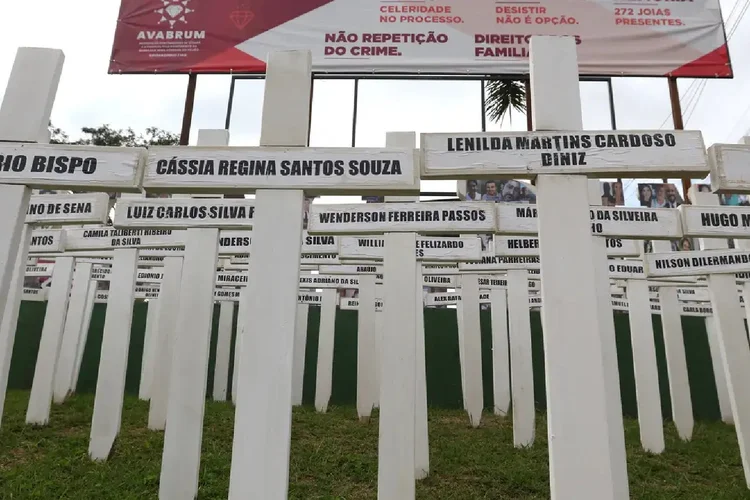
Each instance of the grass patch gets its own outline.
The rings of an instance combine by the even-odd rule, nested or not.
[[[126,398],[121,432],[111,458],[106,463],[92,463],[87,454],[94,395],[75,396],[62,406],[54,405],[49,426],[37,428],[24,425],[28,391],[10,391],[0,432],[0,499],[76,499],[117,500],[157,498],[163,434],[146,430],[148,404],[130,396]],[[546,426],[543,416],[538,419],[536,444],[529,449],[517,450],[512,445],[511,421],[486,414],[479,429],[471,429],[463,412],[452,410],[430,410],[430,476],[417,485],[417,499],[549,499]],[[375,499],[377,482],[377,413],[368,425],[358,422],[354,407],[334,407],[326,414],[318,414],[311,408],[295,408],[293,416],[289,499]],[[692,443],[681,442],[671,424],[666,425],[667,452],[658,456],[646,454],[640,449],[637,421],[625,420],[631,498],[652,500],[673,499],[745,499],[750,497],[744,478],[734,428],[720,423],[697,423]],[[232,440],[234,407],[230,404],[207,402],[199,490],[200,499],[227,499]]]

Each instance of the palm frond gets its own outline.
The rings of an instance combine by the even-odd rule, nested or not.
[[[520,81],[504,79],[488,80],[485,85],[485,105],[487,116],[493,121],[502,123],[506,115],[512,124],[512,110],[521,113],[526,113],[526,92],[524,83]]]

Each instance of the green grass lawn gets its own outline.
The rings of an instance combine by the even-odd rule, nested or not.
[[[54,405],[49,427],[35,428],[24,425],[28,392],[10,391],[0,432],[0,499],[136,499],[157,498],[163,434],[146,430],[148,404],[131,397],[126,398],[122,429],[111,458],[105,463],[92,463],[87,455],[93,395],[74,396],[63,406]],[[538,418],[536,445],[529,449],[513,449],[511,421],[487,414],[479,429],[471,429],[463,411],[430,410],[430,477],[417,485],[417,499],[540,499],[549,498],[545,420]],[[333,408],[326,414],[317,414],[312,408],[295,409],[293,418],[289,497],[299,499],[376,499],[377,474],[377,417],[364,425],[357,420],[354,407]],[[667,452],[656,457],[640,450],[637,422],[626,420],[626,433],[631,499],[748,499],[750,491],[746,488],[734,428],[720,423],[697,423],[692,443],[682,443],[669,423],[666,430]],[[199,496],[202,500],[227,498],[233,427],[233,405],[209,402],[206,408]]]

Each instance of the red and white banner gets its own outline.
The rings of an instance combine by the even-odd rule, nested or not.
[[[726,39],[718,0],[394,0],[122,0],[109,71],[113,73],[139,73],[146,72],[263,73],[269,51],[307,49],[313,53],[313,68],[315,72],[459,74],[527,74],[530,35],[563,35],[576,37],[581,73],[590,75],[626,76],[732,77]]]

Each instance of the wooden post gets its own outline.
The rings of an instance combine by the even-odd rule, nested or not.
[[[492,353],[493,365],[493,386],[494,414],[500,416],[507,416],[510,406],[511,399],[510,382],[510,366],[508,336],[507,290],[494,289],[490,291],[491,303]]]
[[[495,205],[489,202],[435,203],[424,205],[412,201],[361,205],[313,205],[308,230],[312,234],[384,234],[384,238],[352,238],[340,240],[339,256],[356,255],[360,258],[383,259],[383,331],[381,362],[378,494],[380,498],[413,498],[415,491],[414,480],[424,475],[428,460],[426,428],[426,405],[419,409],[425,393],[418,385],[417,369],[421,371],[418,359],[423,328],[420,324],[422,285],[417,267],[417,253],[420,260],[480,260],[480,238],[452,238],[452,245],[434,245],[429,241],[444,238],[416,237],[417,232],[437,233],[483,233],[495,229]],[[420,220],[417,215],[423,213],[426,206],[440,218],[428,221]],[[472,220],[455,223],[460,214],[472,213]],[[365,212],[377,215],[370,221],[361,221]]]
[[[482,410],[484,406],[482,376],[481,349],[481,330],[479,318],[479,288],[477,274],[468,274],[461,277],[462,307],[462,314],[464,350],[463,364],[466,380],[465,385],[466,391],[465,400],[470,422],[473,427],[478,427],[480,423]]]
[[[166,423],[170,374],[174,348],[175,336],[177,335],[176,324],[179,312],[180,295],[183,270],[183,257],[164,257],[164,276],[160,292],[160,312],[157,324],[154,370],[151,388],[151,394],[148,421],[148,428],[152,430],[164,430]]]
[[[641,444],[646,452],[659,453],[664,451],[664,439],[655,345],[647,281],[639,280],[627,280],[627,294],[630,307],[629,313],[631,340],[633,348],[633,357]]]
[[[91,282],[89,288],[86,301],[86,308],[84,314],[84,320],[81,327],[80,336],[73,375],[71,383],[70,392],[76,392],[77,384],[88,335],[97,289],[96,282]]]
[[[209,334],[213,311],[213,301],[219,233],[218,228],[192,228],[188,230],[179,299],[179,312],[176,319],[174,347],[167,399],[167,422],[165,433],[160,482],[160,498],[193,498],[197,495],[208,366]]]
[[[715,316],[710,316],[705,318],[706,335],[707,335],[712,363],[712,367],[719,403],[721,418],[723,422],[732,425],[734,422],[725,373],[718,337]]]
[[[416,290],[417,319],[416,336],[416,392],[415,397],[416,401],[415,414],[415,479],[420,480],[425,479],[429,474],[429,443],[427,398],[426,375],[424,314],[422,278],[422,267],[419,263],[416,267],[417,276],[416,281],[417,285]],[[376,313],[376,324],[378,315],[380,314]]]
[[[107,459],[120,428],[121,421],[134,301],[135,275],[137,269],[138,249],[116,249],[114,253],[111,282],[112,286],[108,298],[99,368],[98,374],[89,448],[89,456],[94,460],[103,460]]]
[[[171,497],[175,495],[188,497],[197,495],[200,463],[212,320],[213,315],[215,278],[219,247],[219,227],[225,224],[226,220],[205,222],[195,221],[178,221],[181,227],[188,227],[180,288],[179,303],[175,329],[177,333],[174,340],[168,387],[166,423],[160,482],[160,496]],[[229,139],[228,130],[199,130],[198,146],[227,146]],[[223,205],[212,200],[190,200],[197,205],[206,206],[207,213],[212,206]]]
[[[285,499],[287,495],[291,413],[292,369],[302,230],[303,194],[302,190],[259,190],[256,194],[256,208],[258,215],[253,231],[253,250],[250,255],[248,292],[254,299],[248,304],[240,305],[247,309],[245,333],[242,339],[237,383],[241,390],[237,397],[235,417],[236,422],[233,443],[229,499],[257,498],[267,500]],[[302,51],[273,52],[268,59],[260,145],[299,147],[307,146],[311,103],[311,53]],[[265,336],[267,331],[274,331],[274,336]]]
[[[359,303],[357,336],[358,340],[357,347],[357,409],[360,420],[364,422],[368,422],[374,405],[376,388],[375,383],[375,316],[376,312],[375,275],[371,274],[364,274],[359,277]]]
[[[231,345],[232,327],[234,312],[234,302],[226,301],[220,301],[218,333],[215,363],[213,391],[213,399],[217,401],[227,401],[227,390],[229,371],[230,349]]]
[[[508,292],[508,324],[510,351],[511,384],[514,446],[519,447],[525,447],[533,444],[535,437],[535,411],[531,341],[531,330],[528,297],[528,271],[514,269],[507,272]]]
[[[302,403],[305,362],[305,355],[306,351],[309,304],[298,304],[296,312],[293,368],[292,391],[292,406],[300,406]]]
[[[595,236],[592,240],[596,262],[592,263],[595,269],[597,308],[602,346],[602,361],[604,370],[606,393],[606,405],[607,417],[612,429],[623,429],[623,420],[616,338],[611,296],[609,292],[610,285],[609,270],[609,239]],[[615,491],[628,491],[628,483],[625,444],[622,433],[609,432],[612,479]],[[599,180],[588,180],[589,202],[591,206],[601,206],[602,202]],[[615,244],[620,243],[622,248],[614,244],[613,248],[621,248],[623,254],[640,255],[642,251],[636,245],[634,240],[616,239]],[[610,81],[610,102],[613,124],[614,126],[614,102],[612,98]],[[631,250],[627,249],[624,242],[631,242]]]
[[[139,388],[139,399],[146,401],[150,400],[151,388],[153,378],[156,343],[158,336],[155,330],[158,324],[160,305],[159,299],[151,299],[148,303],[146,326],[145,329],[140,381]]]
[[[47,129],[64,62],[64,54],[59,50],[32,48],[18,48],[0,110],[0,142],[49,142]],[[20,185],[0,185],[0,208],[4,215],[0,223],[0,234],[4,235],[0,242],[0,311],[4,311],[2,329],[0,333],[0,381],[0,399],[4,399],[16,325],[12,320],[20,304],[19,290],[23,282],[23,272],[17,281],[17,286],[13,286],[13,269],[24,269],[29,244],[21,238],[31,192],[27,187]],[[3,403],[0,403],[0,420],[2,415]],[[45,423],[48,416],[39,415]],[[10,299],[11,311],[6,307]]]
[[[0,322],[0,424],[2,423],[2,419],[12,355],[22,295],[23,281],[26,265],[26,258],[31,237],[31,228],[24,225],[20,239],[21,244],[17,254],[10,285],[10,291],[11,295],[6,303],[5,311]]]
[[[232,381],[231,398],[232,402],[236,404],[238,389],[238,377],[242,340],[247,322],[246,316],[247,306],[245,305],[249,299],[249,292],[247,286],[241,290],[238,306],[235,340],[235,345]]]
[[[465,353],[465,342],[464,337],[465,333],[463,308],[464,306],[463,301],[459,301],[456,305],[457,335],[458,339],[459,361],[462,395],[462,407],[465,411],[468,407],[467,402],[467,397],[466,376],[465,372],[466,368]]]
[[[597,278],[591,264],[596,258],[588,213],[588,184],[585,176],[565,175],[539,175],[537,179],[541,272],[545,279],[542,289],[546,388],[547,394],[551,492],[552,499],[576,498],[583,495],[601,499],[628,498],[627,483],[622,484],[615,478],[620,474],[615,469],[623,465],[612,445],[613,436],[622,435],[623,429],[610,420],[607,409],[607,378],[603,364],[604,352],[600,337],[600,323],[597,310],[590,307],[597,302]],[[531,89],[534,103],[533,118],[535,130],[580,130],[582,125],[578,70],[575,43],[572,38],[532,37],[530,44]],[[580,293],[570,294],[569,284],[576,282]]]
[[[416,373],[415,369],[416,347],[415,337],[409,334],[416,331],[417,319],[416,287],[417,263],[415,257],[416,235],[412,233],[385,233],[384,273],[384,314],[380,416],[378,456],[378,498],[383,500],[390,499],[409,499],[415,497],[415,412]]]
[[[332,373],[334,349],[335,327],[338,294],[336,288],[327,288],[323,290],[323,301],[321,306],[316,377],[315,405],[317,412],[326,413],[332,391]]]
[[[732,274],[708,274],[708,284],[715,321],[715,332],[718,340],[734,423],[736,429],[746,482],[750,488],[750,422],[750,396],[744,388],[747,380],[750,380],[750,349],[748,345],[743,315],[739,300],[735,278]],[[698,192],[696,187],[692,187],[689,193],[693,205],[702,206],[717,206],[719,202],[717,195]],[[699,244],[702,251],[728,247],[726,239],[699,238]]]
[[[63,329],[68,305],[70,289],[73,274],[74,262],[73,257],[58,257],[55,263],[50,290],[47,308],[45,315],[28,408],[26,418],[27,424],[44,425],[48,423],[53,392],[54,375],[62,338]]]
[[[676,287],[659,287],[658,292],[661,311],[662,328],[665,350],[673,421],[681,439],[690,440],[692,436],[694,420],[683,334],[681,319],[681,311]],[[652,242],[653,250],[656,253],[671,251],[671,243],[665,240]]]
[[[379,409],[380,402],[382,371],[382,350],[383,328],[383,323],[384,321],[382,311],[376,311],[375,329],[376,331],[375,349],[376,363],[376,385],[377,389],[376,394],[375,407]],[[383,288],[382,284],[376,286],[376,296],[383,297],[383,293],[382,292]]]
[[[71,386],[80,339],[80,334],[83,323],[90,282],[92,263],[78,263],[75,267],[70,300],[66,316],[60,353],[57,363],[54,386],[53,399],[55,403],[62,404],[68,395]]]

